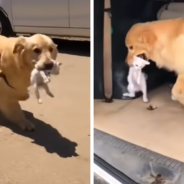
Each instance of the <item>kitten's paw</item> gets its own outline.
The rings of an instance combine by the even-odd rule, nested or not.
[[[129,97],[130,94],[128,93],[123,93],[123,96],[128,97]]]
[[[50,79],[44,79],[44,83],[46,84],[50,82]]]
[[[147,103],[149,100],[147,98],[143,98],[143,102]]]
[[[171,95],[171,99],[174,101],[178,100],[177,99],[174,95]]]
[[[53,98],[55,96],[50,92],[46,93],[51,97]]]
[[[135,94],[125,93],[123,93],[123,96],[126,97],[135,97]]]
[[[38,99],[38,103],[41,104],[44,102],[40,99]]]

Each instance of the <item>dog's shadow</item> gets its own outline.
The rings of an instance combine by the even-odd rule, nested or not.
[[[3,118],[2,117],[3,121],[0,121],[0,125],[10,128],[12,131],[20,135],[31,138],[33,140],[32,143],[45,147],[45,150],[49,153],[55,153],[59,155],[61,157],[65,158],[74,156],[78,156],[78,154],[76,152],[77,143],[73,142],[66,138],[61,135],[55,128],[48,124],[38,119],[34,118],[33,114],[29,112],[25,111],[24,111],[26,118],[32,121],[36,126],[36,130],[32,132],[27,132],[22,130],[18,127],[15,125],[13,125],[8,122]]]

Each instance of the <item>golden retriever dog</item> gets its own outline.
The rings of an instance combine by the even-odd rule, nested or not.
[[[171,71],[173,71],[180,75],[184,74],[184,18],[176,18],[178,19],[163,20],[136,24],[131,27],[126,36],[125,41],[126,46],[128,49],[128,53],[126,59],[127,65],[132,65],[133,60],[133,56],[137,56],[141,57],[145,59],[154,61],[159,68],[165,68]],[[179,77],[176,83],[173,88],[177,87],[179,82],[180,90],[182,84],[184,90],[184,81]],[[181,99],[181,95],[177,96],[177,90],[173,89],[175,98],[184,105],[184,101]]]
[[[179,76],[178,74],[177,80],[174,85],[172,89],[172,100],[177,101],[184,105],[184,74],[180,74]]]
[[[7,38],[3,36],[0,36],[0,111],[2,115],[3,115],[11,122],[18,125],[21,129],[26,130],[34,130],[35,126],[33,123],[26,119],[24,114],[19,104],[19,101],[23,101],[29,99],[28,88],[30,85],[30,76],[33,69],[35,66],[39,70],[44,70],[53,68],[53,62],[57,56],[57,47],[52,40],[48,37],[40,34],[37,34],[30,37]]]

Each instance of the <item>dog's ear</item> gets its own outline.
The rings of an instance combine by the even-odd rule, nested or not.
[[[155,34],[150,30],[148,30],[141,32],[141,33],[139,37],[139,42],[142,43],[153,44],[156,40],[157,39]]]
[[[22,37],[18,37],[16,42],[14,46],[13,53],[20,53],[25,47],[26,42],[26,38]]]

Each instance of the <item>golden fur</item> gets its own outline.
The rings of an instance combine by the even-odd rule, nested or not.
[[[57,47],[49,37],[39,34],[37,34],[30,37],[7,38],[3,36],[0,36],[0,53],[1,57],[0,62],[0,73],[3,73],[6,77],[9,83],[13,88],[9,87],[5,81],[1,76],[0,79],[0,112],[10,121],[25,130],[33,130],[36,126],[26,119],[20,106],[18,101],[23,100],[27,100],[29,97],[27,89],[30,85],[30,75],[32,70],[34,66],[39,69],[44,69],[47,64],[52,63],[52,61],[56,59],[57,55]]]
[[[172,89],[172,99],[177,101],[184,105],[184,74],[182,75],[181,73],[179,76],[178,74],[177,80],[174,85]]]
[[[128,49],[128,53],[126,58],[126,62],[131,65],[133,61],[133,56],[140,55],[144,54],[147,59],[154,61],[159,68],[165,68],[171,71],[175,71],[179,75],[184,74],[184,18],[176,18],[178,19],[163,20],[137,24],[133,25],[129,31],[126,36],[125,43]],[[178,101],[184,105],[184,95],[183,98],[179,92],[177,95],[177,91],[181,91],[181,88],[184,89],[184,80],[180,80],[184,76],[178,77],[177,81],[172,90],[175,94]],[[180,89],[173,89],[178,87]]]

